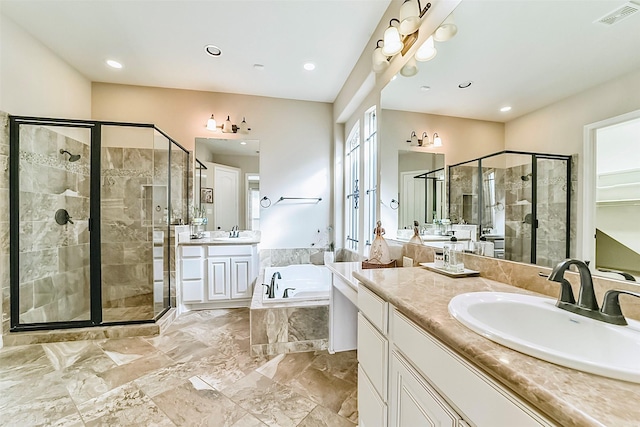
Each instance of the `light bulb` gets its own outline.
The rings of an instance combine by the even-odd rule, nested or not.
[[[441,139],[437,133],[434,133],[433,145],[436,147],[441,147],[442,145],[442,143]]]
[[[223,125],[223,130],[222,128],[223,133],[233,133],[233,126],[230,120],[230,116],[229,115]]]
[[[415,75],[418,73],[418,69],[417,64],[415,58],[410,58],[408,62],[401,68],[400,73],[402,76],[406,77],[410,77]]]
[[[390,26],[385,30],[383,39],[384,43],[382,49],[382,53],[387,56],[391,56],[395,55],[401,51],[404,46],[400,38],[400,35],[397,28],[390,24]]]
[[[419,11],[417,0],[405,0],[400,9],[399,16],[400,23],[399,28],[399,34],[403,35],[407,35],[412,34],[417,30],[420,24]]]
[[[212,114],[210,118],[207,122],[206,128],[211,131],[216,131],[217,129],[217,124],[213,114]]]
[[[436,56],[437,52],[435,48],[433,36],[430,36],[420,47],[416,52],[415,59],[422,62],[431,60]]]

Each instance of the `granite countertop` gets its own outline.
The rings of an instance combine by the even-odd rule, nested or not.
[[[380,269],[354,271],[354,276],[374,292],[392,304],[401,312],[480,369],[504,385],[552,420],[563,426],[637,426],[640,420],[640,384],[611,379],[563,367],[528,356],[495,343],[473,332],[454,319],[448,312],[448,304],[451,298],[462,293],[478,291],[495,291],[528,294],[532,292],[481,277],[451,278],[418,267],[408,268]],[[601,345],[594,341],[593,346]]]

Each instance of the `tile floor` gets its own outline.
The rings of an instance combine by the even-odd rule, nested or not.
[[[181,316],[160,336],[42,344],[4,348],[0,350],[0,425],[21,427],[40,425],[65,426],[266,426],[353,426],[357,421],[357,363],[355,351],[330,355],[325,352],[288,354],[271,357],[251,357],[249,353],[249,309],[191,311]]]

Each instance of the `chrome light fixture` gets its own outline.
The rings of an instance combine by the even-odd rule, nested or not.
[[[428,61],[432,59],[436,56],[437,52],[435,47],[434,40],[433,36],[430,36],[418,49],[415,54],[415,60],[423,62]]]
[[[372,56],[372,68],[375,73],[379,73],[387,69],[389,65],[387,56],[383,53],[381,43],[383,43],[383,40],[378,40],[377,44]]]
[[[434,33],[434,37],[435,41],[442,42],[447,41],[454,37],[457,33],[457,27],[454,22],[453,16],[451,13],[439,27],[438,27]]]
[[[394,21],[400,24],[399,20],[395,18],[390,20],[389,27],[385,30],[384,34],[383,41],[382,53],[387,56],[393,56],[399,53],[403,49],[404,45],[400,38],[398,27],[393,25]]]

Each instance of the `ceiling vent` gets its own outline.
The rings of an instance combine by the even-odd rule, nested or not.
[[[633,2],[627,2],[614,10],[593,22],[603,24],[609,26],[613,25],[629,17],[639,11],[640,11],[640,4]]]

